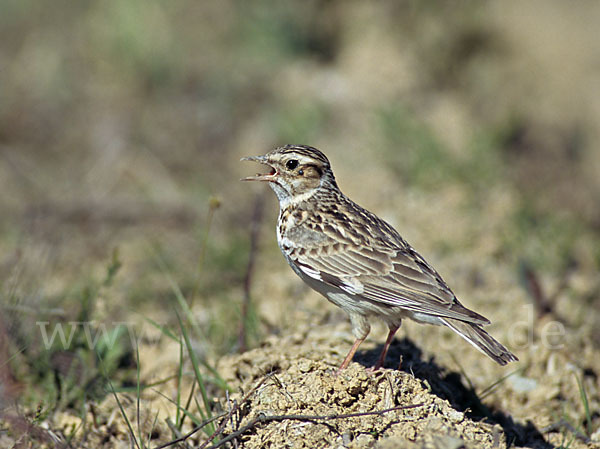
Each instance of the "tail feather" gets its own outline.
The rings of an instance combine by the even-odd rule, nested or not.
[[[454,319],[447,318],[443,318],[442,321],[448,326],[476,348],[494,360],[501,365],[505,365],[509,362],[514,361],[518,361],[518,358],[505,347],[484,330],[480,325]]]

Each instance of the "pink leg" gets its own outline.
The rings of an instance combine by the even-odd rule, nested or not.
[[[400,326],[394,326],[389,328],[389,331],[384,347],[376,364],[372,369],[375,371],[379,369],[384,365],[386,356],[390,345],[393,339],[395,334]]]
[[[341,373],[341,371],[345,369],[349,364],[352,360],[354,355],[358,348],[365,339],[366,338],[366,334],[365,337],[356,339],[349,352],[341,365],[338,369],[336,373],[336,375]]]

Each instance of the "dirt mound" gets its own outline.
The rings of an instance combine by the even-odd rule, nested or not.
[[[226,374],[228,383],[239,391],[222,404],[226,411],[238,404],[238,410],[224,434],[234,436],[248,448],[280,447],[309,448],[323,447],[380,448],[405,447],[466,447],[491,448],[506,447],[506,438],[501,426],[473,420],[427,388],[427,383],[404,371],[385,369],[372,373],[360,363],[353,363],[339,375],[335,375],[339,357],[321,353],[314,348],[314,341],[272,337],[260,348],[239,355],[226,357],[219,363],[219,371]]]

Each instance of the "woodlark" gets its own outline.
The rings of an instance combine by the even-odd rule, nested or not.
[[[475,347],[502,365],[518,359],[481,327],[490,321],[463,306],[436,270],[406,242],[392,226],[358,205],[341,192],[337,185],[328,160],[322,152],[310,146],[287,145],[262,156],[245,157],[241,160],[258,162],[269,167],[270,172],[242,179],[250,181],[267,181],[276,194],[280,204],[277,233],[279,247],[290,266],[308,285],[345,311],[349,316],[356,339],[339,369],[346,368],[371,329],[367,317],[374,316],[383,320],[389,327],[389,334],[374,370],[383,365],[390,344],[403,319],[408,318],[423,323],[448,326]]]

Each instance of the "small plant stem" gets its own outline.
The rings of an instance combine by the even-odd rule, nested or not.
[[[250,236],[250,248],[248,262],[244,282],[244,294],[241,309],[241,314],[238,335],[238,350],[241,354],[246,351],[248,346],[247,337],[248,316],[251,298],[250,293],[255,261],[255,255],[257,251],[260,232],[260,225],[262,221],[264,206],[264,192],[257,196],[251,221]]]

